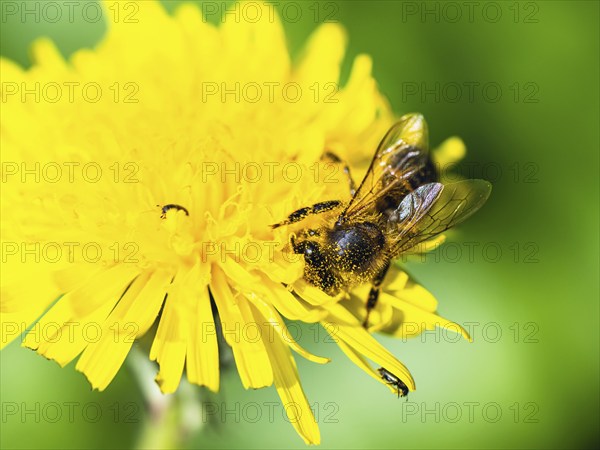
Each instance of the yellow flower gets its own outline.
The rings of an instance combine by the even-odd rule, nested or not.
[[[307,444],[320,443],[319,430],[302,388],[292,351],[319,364],[329,359],[310,354],[291,338],[283,319],[324,324],[346,355],[375,379],[385,384],[375,369],[380,365],[402,379],[411,391],[416,388],[408,369],[361,327],[365,296],[359,287],[348,299],[332,298],[302,280],[303,262],[286,254],[287,231],[268,227],[295,209],[328,198],[349,198],[342,172],[319,162],[324,149],[331,149],[355,166],[369,157],[394,118],[371,75],[371,59],[365,55],[357,56],[344,89],[337,89],[346,38],[339,25],[324,24],[313,33],[299,62],[291,64],[281,23],[265,4],[261,21],[227,21],[218,27],[208,24],[194,6],[184,5],[171,17],[155,1],[139,2],[138,23],[111,23],[106,36],[95,50],[79,50],[66,62],[49,40],[39,40],[33,47],[34,66],[26,71],[4,58],[0,63],[3,76],[2,153],[2,347],[27,331],[22,344],[63,366],[79,357],[75,368],[85,374],[94,389],[105,390],[120,368],[134,342],[158,323],[149,357],[160,365],[156,380],[164,394],[176,391],[184,370],[189,381],[219,391],[219,352],[215,320],[219,322],[245,389],[275,386],[284,404],[292,404],[290,421]],[[405,328],[406,321],[445,326],[454,325],[435,315],[436,302],[430,294],[396,269],[373,316],[374,327],[401,337],[419,332]],[[440,154],[452,159],[462,144],[453,140]]]

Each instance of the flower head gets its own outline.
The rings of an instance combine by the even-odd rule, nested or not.
[[[302,279],[304,261],[286,254],[289,232],[268,227],[294,210],[324,199],[350,197],[342,172],[320,161],[323,150],[333,150],[359,170],[395,118],[371,75],[371,58],[362,54],[354,60],[348,83],[337,89],[346,38],[340,26],[325,23],[313,33],[299,62],[291,63],[281,22],[266,11],[256,23],[230,21],[216,27],[207,23],[194,6],[184,5],[171,17],[155,1],[141,1],[138,24],[113,23],[95,50],[79,50],[67,62],[49,40],[39,40],[33,47],[34,66],[25,71],[10,61],[2,59],[4,110],[1,128],[3,175],[2,232],[3,249],[2,308],[3,347],[28,329],[22,344],[64,366],[78,357],[76,369],[84,373],[94,388],[104,390],[118,372],[134,342],[157,324],[149,356],[160,365],[156,380],[164,394],[175,392],[184,372],[190,382],[219,391],[219,352],[215,321],[219,323],[245,388],[263,388],[274,384],[283,402],[301,406],[299,415],[290,421],[307,444],[320,443],[319,431],[302,388],[292,351],[316,363],[326,363],[329,359],[311,354],[292,339],[283,319],[326,324],[345,354],[375,379],[385,384],[376,370],[379,365],[402,379],[410,391],[416,388],[408,369],[361,326],[365,294],[360,287],[349,296],[330,297]],[[435,314],[436,300],[397,267],[389,276],[380,304],[373,314],[373,328],[403,337],[423,331],[406,328],[407,322],[452,326]],[[452,140],[440,154],[452,158],[462,144]],[[20,90],[40,89],[42,100]],[[57,101],[49,100],[57,86],[62,92]],[[248,339],[248,332],[261,338]]]

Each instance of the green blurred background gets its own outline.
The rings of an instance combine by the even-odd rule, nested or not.
[[[492,2],[297,2],[284,22],[294,55],[316,25],[315,16],[343,23],[350,35],[346,72],[354,55],[365,52],[373,56],[375,77],[397,113],[422,112],[429,122],[433,146],[452,134],[463,137],[469,152],[459,170],[462,174],[487,177],[495,184],[489,204],[452,237],[453,244],[429,257],[425,263],[409,262],[409,270],[440,299],[439,314],[463,324],[472,323],[474,343],[456,342],[451,333],[433,332],[406,342],[379,337],[412,371],[419,389],[405,401],[397,399],[344,358],[334,344],[325,344],[322,330],[315,340],[315,330],[304,327],[301,342],[316,353],[334,357],[333,363],[321,367],[297,358],[304,387],[319,419],[324,448],[597,448],[599,416],[598,162],[599,148],[599,3],[594,1]],[[146,418],[141,394],[130,371],[124,368],[104,393],[92,392],[83,375],[74,371],[74,363],[63,369],[12,342],[1,354],[2,448],[129,448],[135,445]],[[274,390],[244,391],[235,372],[223,376],[222,393],[215,406],[230,408],[226,420],[193,437],[188,446],[228,448],[305,447],[276,407],[270,419],[267,402],[280,402]],[[78,48],[94,46],[106,28],[101,22],[90,24],[77,13],[73,24],[66,18],[56,23],[2,16],[0,54],[28,66],[28,47],[39,35],[52,37],[66,56]],[[36,409],[42,410],[22,417],[22,408]],[[171,12],[179,2],[164,2]],[[299,9],[303,16],[296,21],[294,11]],[[73,401],[73,416],[67,414]]]

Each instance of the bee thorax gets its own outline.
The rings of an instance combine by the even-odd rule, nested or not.
[[[336,260],[340,268],[344,271],[368,271],[373,266],[374,260],[379,258],[381,252],[385,245],[385,238],[383,234],[376,225],[368,222],[354,224],[335,227],[330,233],[329,238],[329,242],[331,246],[332,257]]]

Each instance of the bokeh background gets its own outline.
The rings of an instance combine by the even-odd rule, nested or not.
[[[321,367],[297,358],[304,387],[319,420],[324,448],[597,448],[599,431],[599,267],[598,234],[599,208],[599,3],[594,1],[482,2],[423,2],[385,1],[311,2],[295,2],[303,15],[297,21],[291,8],[285,21],[291,51],[296,55],[310,32],[324,19],[343,23],[350,36],[346,72],[353,57],[363,52],[373,56],[375,77],[397,113],[420,111],[429,121],[432,146],[452,135],[462,136],[469,151],[458,172],[492,180],[495,189],[487,206],[453,235],[447,250],[440,249],[424,262],[410,261],[407,268],[440,300],[439,314],[472,328],[474,343],[457,341],[451,333],[433,332],[406,342],[379,337],[412,371],[419,389],[405,401],[397,399],[352,364],[315,329],[303,328],[301,343],[316,353],[333,357],[331,364]],[[74,363],[64,369],[20,346],[17,340],[0,353],[2,414],[0,443],[2,448],[130,448],[136,445],[147,418],[142,396],[132,373],[125,367],[105,392],[92,392],[83,375],[74,371]],[[268,402],[280,402],[274,390],[244,391],[234,370],[223,376],[221,396],[213,400],[220,410],[212,424],[189,440],[189,448],[305,447],[277,408],[270,418]],[[80,15],[53,23],[2,16],[0,54],[28,67],[28,48],[36,37],[51,36],[65,55],[99,42],[106,24],[86,22]],[[48,408],[22,416],[21,409]],[[164,1],[170,12],[181,2]],[[220,419],[223,407],[228,409],[225,422]],[[8,414],[16,403],[19,414]],[[56,403],[63,413],[56,419]]]

